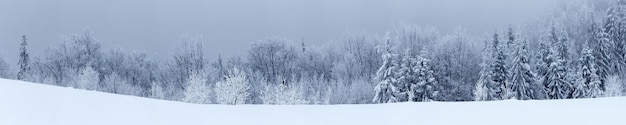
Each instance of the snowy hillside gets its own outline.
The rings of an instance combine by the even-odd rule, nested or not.
[[[615,98],[584,99],[576,100],[520,101],[513,100],[488,102],[439,102],[417,103],[379,104],[347,105],[291,105],[287,106],[273,105],[203,105],[111,94],[107,93],[74,89],[12,80],[0,79],[0,125],[53,125],[95,125],[99,124],[106,125],[136,125],[140,124],[151,125],[170,125],[207,124],[222,125],[230,124],[253,125],[295,125],[311,124],[322,125],[369,125],[398,124],[449,124],[453,125],[466,124],[517,124],[521,125],[538,124],[595,124],[600,125],[623,124],[623,114],[626,110],[626,97]]]

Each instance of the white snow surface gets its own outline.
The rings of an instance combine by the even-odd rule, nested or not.
[[[483,102],[435,102],[413,103],[377,104],[343,105],[220,105],[211,104],[205,105],[121,95],[62,87],[4,79],[0,79],[0,125],[391,125],[395,124],[410,125],[439,125],[443,124],[456,125],[476,124],[485,125],[520,125],[565,124],[572,125],[576,124],[585,125],[622,125],[626,123],[623,119],[626,112],[626,97],[566,100],[545,100],[523,101],[514,100]]]

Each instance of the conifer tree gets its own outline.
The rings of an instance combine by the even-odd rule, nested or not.
[[[604,27],[604,31],[607,35],[608,40],[612,43],[613,47],[612,48],[611,63],[610,65],[613,70],[613,73],[620,73],[624,71],[625,65],[626,58],[625,60],[626,52],[625,48],[626,32],[626,27],[624,11],[626,11],[626,1],[617,1],[616,3],[612,3],[608,10],[607,16],[605,18]]]
[[[509,88],[511,88],[512,96],[517,99],[522,100],[536,99],[533,89],[530,87],[536,83],[535,78],[535,74],[531,71],[528,58],[527,57],[527,41],[522,39],[522,44],[518,47],[516,53],[515,51],[513,65],[511,69],[511,83]]]
[[[424,57],[426,57],[426,53],[423,49],[421,55],[417,57],[417,63],[415,67],[417,78],[416,84],[413,84],[411,88],[414,92],[416,96],[415,97],[413,101],[430,101],[434,100],[435,96],[437,96],[438,92],[436,89],[437,85],[437,81],[434,76],[434,72],[430,67],[430,60]]]
[[[492,83],[491,72],[490,65],[492,60],[491,57],[491,52],[492,47],[488,45],[491,44],[487,38],[485,41],[485,46],[482,53],[482,62],[480,63],[481,69],[479,78],[476,84],[475,85],[474,96],[474,100],[477,101],[484,101],[495,100],[495,97],[492,96],[496,94],[491,94],[493,93],[489,87]]]
[[[513,31],[513,30],[512,26],[509,26],[507,33],[507,41],[506,46],[507,52],[506,50],[507,54],[506,52],[507,55],[511,55],[516,52],[516,48],[514,47],[516,47],[515,43],[516,41],[516,37]],[[513,60],[509,60],[510,63]]]
[[[396,95],[398,88],[396,87],[397,81],[396,73],[398,69],[397,54],[392,54],[391,50],[391,41],[389,37],[389,32],[385,36],[385,44],[379,48],[379,52],[382,53],[383,62],[382,65],[376,73],[376,80],[380,81],[378,85],[374,88],[375,94],[373,101],[375,103],[385,103],[398,102]]]
[[[416,72],[417,68],[416,67],[417,59],[411,56],[410,50],[406,50],[405,54],[403,56],[401,61],[400,68],[397,75],[399,76],[398,81],[399,82],[398,86],[398,90],[400,91],[399,95],[400,95],[399,101],[416,101],[416,95],[417,93],[410,88],[415,84],[416,84],[416,75],[418,75]]]
[[[489,88],[493,91],[495,91],[495,96],[499,99],[506,99],[507,93],[506,94],[507,89],[508,75],[509,75],[508,71],[506,67],[506,58],[507,58],[504,52],[502,47],[499,42],[497,33],[495,33],[493,37],[493,41],[492,46],[493,47],[492,54],[493,61],[490,66],[491,66],[492,78],[493,83],[491,84]]]
[[[601,27],[598,27],[596,23],[592,23],[590,27],[590,32],[589,30],[591,36],[589,38],[588,43],[591,47],[592,44],[594,46],[590,49],[593,49],[593,57],[595,58],[595,62],[597,67],[597,73],[601,81],[600,86],[601,89],[604,90],[604,85],[608,76],[611,71],[611,58],[612,52],[611,47],[613,47],[612,43],[609,41],[608,36]]]
[[[565,69],[566,67],[562,65],[563,63],[564,65],[563,60],[559,59],[558,56],[556,48],[552,48],[549,55],[547,60],[552,60],[546,72],[546,74],[543,78],[542,82],[546,86],[547,96],[548,99],[564,99],[569,97],[571,85],[566,80],[566,74]]]
[[[548,57],[550,53],[550,47],[548,43],[547,44],[545,40],[540,40],[539,42],[539,46],[538,51],[536,56],[535,67],[535,72],[536,72],[538,77],[542,77],[546,75],[548,67],[552,60],[546,57]]]
[[[20,67],[20,69],[17,75],[17,79],[20,80],[24,80],[25,78],[25,76],[30,69],[29,64],[29,55],[27,52],[26,45],[27,47],[27,39],[25,35],[23,35],[22,38],[22,42],[20,45],[20,58],[18,64]]]
[[[595,57],[592,55],[593,51],[588,47],[588,43],[585,43],[585,45],[583,45],[582,55],[580,59],[579,58],[580,67],[579,79],[580,77],[579,83],[576,84],[576,89],[574,92],[575,98],[597,97],[600,95],[602,95],[602,91],[600,87],[601,81],[596,68],[597,66],[595,62]]]

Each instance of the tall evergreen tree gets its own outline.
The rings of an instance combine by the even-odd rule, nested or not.
[[[558,32],[557,31],[554,25],[552,25],[547,35],[546,40],[550,42],[550,47],[547,47],[549,50],[546,58],[543,63],[547,64],[545,73],[543,74],[542,83],[546,87],[547,97],[550,99],[559,99],[570,98],[573,91],[572,81],[574,80],[574,76],[569,69],[570,59],[568,51],[568,47],[567,43],[568,39],[564,31]]]
[[[571,91],[570,90],[571,86],[565,78],[566,78],[566,67],[562,65],[564,65],[563,60],[559,59],[558,56],[556,48],[552,48],[548,57],[547,56],[548,60],[552,60],[550,64],[547,68],[546,74],[543,78],[542,83],[546,86],[547,96],[548,99],[563,99],[568,98]]]
[[[569,51],[569,38],[567,34],[563,29],[559,33],[558,40],[555,46],[557,50],[557,55],[560,60],[562,64],[559,64],[564,67],[564,71],[563,71],[565,74],[563,79],[569,87],[566,89],[569,89],[567,94],[567,98],[571,98],[572,93],[574,88],[573,83],[574,83],[576,79],[576,75],[575,70],[572,70],[576,67],[570,65],[572,64],[572,63]]]
[[[527,41],[522,39],[522,44],[518,47],[516,53],[515,51],[513,65],[511,69],[511,82],[510,87],[512,96],[517,99],[522,100],[536,99],[533,89],[530,87],[536,84],[535,78],[535,74],[531,71],[528,58],[527,51]]]
[[[580,66],[579,77],[580,78],[579,83],[576,84],[576,88],[574,92],[574,98],[599,97],[599,95],[602,95],[603,91],[602,91],[600,86],[601,82],[596,67],[597,67],[594,56],[592,55],[593,51],[588,47],[588,43],[585,43],[585,45],[583,45],[582,55],[579,61]]]
[[[382,55],[383,61],[382,65],[377,72],[375,79],[381,82],[374,88],[375,94],[373,101],[375,103],[387,103],[398,102],[396,95],[398,88],[396,87],[397,81],[396,73],[399,67],[396,57],[397,57],[397,54],[392,54],[391,49],[391,41],[389,37],[389,32],[385,36],[385,44],[379,48],[379,52],[383,53]]]
[[[547,44],[545,40],[540,40],[539,42],[539,46],[538,51],[536,56],[535,67],[535,71],[537,72],[537,76],[542,77],[546,75],[548,67],[552,60],[546,57],[548,57],[550,53],[550,47],[548,43]]]
[[[557,53],[556,53],[559,59],[563,60],[565,62],[562,62],[564,66],[569,67],[570,61],[571,60],[569,56],[568,37],[565,31],[561,31],[561,33],[560,31],[557,37],[556,35],[557,40],[556,38],[557,41],[554,41],[556,49],[557,49]],[[551,32],[553,32],[550,34],[556,34],[555,28],[553,27]]]
[[[417,76],[416,71],[417,70],[416,66],[417,60],[411,55],[410,50],[406,50],[406,51],[402,58],[399,70],[397,75],[399,76],[398,80],[399,84],[398,85],[398,89],[400,92],[400,96],[403,96],[398,100],[401,101],[416,101],[415,90],[414,92],[411,88],[415,83],[416,85],[416,74]]]
[[[430,67],[430,60],[426,58],[426,54],[425,50],[422,50],[421,55],[417,57],[417,63],[414,68],[415,68],[416,73],[417,77],[417,82],[411,86],[415,95],[412,101],[430,101],[434,100],[435,96],[437,96],[438,91],[436,90],[437,82],[437,81],[434,76],[434,72]]]
[[[625,63],[626,59],[625,60],[626,52],[625,48],[626,32],[626,21],[624,13],[626,10],[626,2],[622,0],[615,3],[612,3],[608,10],[607,15],[605,18],[604,27],[604,31],[607,35],[608,40],[613,44],[612,51],[613,51],[611,59],[611,63],[610,65],[613,70],[613,73],[622,73],[626,65]]]
[[[29,55],[27,52],[26,45],[27,47],[27,39],[25,35],[23,35],[22,38],[22,42],[20,45],[20,58],[18,64],[20,67],[20,69],[17,75],[17,79],[20,80],[24,80],[25,78],[25,76],[30,69],[28,65],[29,63]]]
[[[515,52],[516,53],[519,46],[515,44],[518,44],[516,40],[517,40],[516,35],[513,30],[512,26],[509,25],[507,32],[507,40],[505,46],[506,47],[503,47],[505,54],[507,57],[514,56]],[[505,66],[511,68],[513,64],[514,66],[513,60],[514,62],[515,58],[506,58],[506,62],[504,63],[508,64]]]
[[[495,90],[497,99],[506,99],[507,97],[507,92],[506,94],[507,89],[508,77],[509,74],[506,65],[506,56],[502,46],[499,42],[497,33],[495,33],[493,37],[493,41],[492,46],[493,47],[492,54],[492,58],[494,59],[490,66],[491,66],[492,74],[492,79],[493,83],[491,84],[489,88],[493,90]]]
[[[475,85],[474,96],[474,100],[477,101],[482,101],[495,100],[495,97],[492,95],[495,95],[493,91],[489,88],[492,83],[492,76],[490,67],[491,61],[491,47],[487,44],[489,44],[488,40],[485,41],[485,46],[482,55],[482,63],[480,64],[481,68],[479,79]]]
[[[508,50],[509,50],[509,53],[511,53],[515,52],[515,39],[516,41],[515,35],[513,31],[513,30],[512,26],[509,26],[507,34],[507,38],[508,37],[506,45]]]
[[[590,27],[588,43],[590,46],[593,45],[593,57],[595,58],[595,62],[597,67],[597,73],[600,78],[601,83],[600,84],[600,88],[605,91],[604,86],[604,85],[608,76],[612,69],[611,64],[611,56],[612,52],[611,47],[613,47],[612,43],[609,41],[608,36],[604,31],[602,27],[597,26],[597,23],[592,23]]]

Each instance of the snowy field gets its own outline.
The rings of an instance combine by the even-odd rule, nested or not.
[[[235,106],[225,105],[202,105],[129,96],[82,90],[12,80],[0,79],[0,125],[190,125],[310,125],[388,125],[392,124],[415,125],[433,125],[446,124],[455,125],[468,124],[519,125],[541,124],[620,125],[626,124],[623,118],[626,111],[626,97],[572,100],[520,101],[513,100],[489,102],[440,102],[356,105],[239,105]]]

